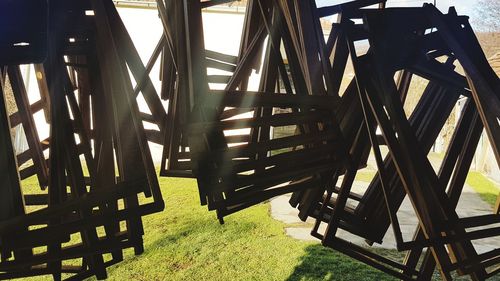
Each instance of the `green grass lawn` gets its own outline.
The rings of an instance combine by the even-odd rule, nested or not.
[[[269,203],[259,205],[230,216],[225,219],[225,225],[219,225],[214,213],[199,205],[199,198],[195,181],[187,179],[160,178],[160,182],[166,203],[165,211],[144,218],[145,234],[145,253],[136,257],[131,250],[127,250],[125,261],[108,269],[109,280],[291,280],[395,280],[380,272],[316,243],[299,241],[287,236],[284,232],[285,224],[270,218]],[[38,280],[43,278],[31,278]]]
[[[359,170],[356,175],[355,181],[369,182],[368,183],[372,181],[374,176],[376,175],[376,171],[368,170]]]
[[[109,269],[110,280],[280,280],[392,280],[383,274],[367,266],[317,244],[298,241],[285,235],[283,224],[271,218],[269,212],[269,204],[262,204],[228,217],[224,225],[219,225],[214,213],[208,212],[206,208],[199,206],[199,198],[195,181],[186,179],[172,179],[160,178],[167,208],[164,212],[149,216],[144,219],[145,231],[145,254],[134,258],[130,251],[125,261]]]
[[[495,205],[497,197],[500,191],[500,187],[479,172],[475,171],[470,171],[465,182],[469,185],[476,191],[483,200],[493,206]]]
[[[324,247],[318,243],[298,241],[286,235],[283,229],[288,226],[271,218],[268,203],[261,204],[227,217],[225,225],[219,225],[214,213],[199,205],[199,199],[195,181],[189,179],[159,178],[166,204],[165,211],[144,218],[145,234],[145,253],[135,257],[132,250],[126,250],[126,260],[108,269],[109,280],[267,280],[395,280],[395,279],[335,251]],[[480,193],[487,202],[495,202],[498,191],[495,186],[480,174],[472,172],[467,180],[468,185],[482,188]],[[402,258],[405,254],[390,250],[375,250],[393,258]],[[362,179],[370,177],[373,173],[361,174]],[[50,280],[49,276],[44,278],[31,278],[31,280]]]

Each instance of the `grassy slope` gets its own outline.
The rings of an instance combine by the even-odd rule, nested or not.
[[[291,280],[394,280],[383,273],[315,243],[298,241],[284,234],[284,224],[271,218],[269,212],[269,203],[261,204],[249,209],[227,217],[225,225],[219,225],[214,213],[199,205],[199,199],[195,181],[187,179],[160,178],[160,181],[167,206],[165,211],[144,218],[145,234],[145,253],[136,257],[131,250],[126,250],[126,260],[108,269],[109,280]],[[29,280],[51,280],[48,276]]]
[[[470,171],[467,178],[466,183],[474,189],[483,200],[493,206],[495,205],[498,196],[500,192],[500,187],[486,177],[482,173],[475,171]],[[362,171],[356,176],[356,180],[367,182],[370,182],[375,174],[375,172],[369,171],[364,172]],[[434,155],[430,157],[435,157]]]
[[[226,225],[219,225],[214,214],[207,211],[204,207],[200,207],[195,182],[191,180],[162,178],[161,182],[167,206],[166,211],[145,218],[145,253],[138,257],[130,257],[124,262],[109,270],[110,280],[124,280],[128,279],[141,280],[234,280],[390,280],[381,273],[321,246],[317,244],[297,241],[284,234],[283,224],[272,219],[269,214],[269,204],[263,204],[226,218]]]
[[[219,225],[214,214],[199,206],[199,200],[195,181],[187,179],[159,178],[167,207],[165,211],[144,218],[145,232],[145,253],[139,256],[134,256],[131,250],[126,250],[126,260],[108,269],[109,280],[268,280],[396,280],[384,274],[316,243],[298,241],[287,236],[284,232],[286,225],[271,218],[269,212],[269,204],[262,204],[228,217],[225,225]],[[479,173],[471,172],[466,182],[477,190],[484,200],[494,204],[498,190],[492,183]],[[376,252],[400,260],[404,254],[391,250],[378,249]],[[366,180],[374,174],[368,171],[360,174],[360,180]],[[29,185],[31,190],[36,185],[34,178],[24,183]],[[51,280],[43,277],[29,280]],[[436,271],[433,280],[440,280]]]
[[[258,205],[246,210],[227,217],[225,225],[219,225],[214,213],[207,211],[205,207],[200,207],[195,181],[186,179],[159,178],[166,199],[167,209],[163,212],[149,216],[144,219],[146,252],[140,256],[134,257],[131,251],[127,251],[126,260],[108,270],[110,280],[265,280],[329,280],[342,281],[397,280],[335,251],[324,247],[317,243],[298,241],[286,235],[283,230],[286,225],[271,218],[268,203]],[[405,254],[394,250],[374,249],[377,253],[401,262]],[[439,274],[435,271],[433,280],[440,280]],[[459,278],[453,274],[457,280],[468,280],[467,276]],[[497,276],[490,280],[498,280]]]
[[[476,191],[483,200],[493,206],[495,205],[497,197],[500,191],[500,187],[496,185],[486,177],[479,172],[471,171],[468,176],[466,182],[469,185]]]

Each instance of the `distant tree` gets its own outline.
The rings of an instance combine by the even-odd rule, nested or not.
[[[500,0],[479,0],[474,9],[475,17],[471,20],[474,25],[482,31],[491,32],[500,32]]]

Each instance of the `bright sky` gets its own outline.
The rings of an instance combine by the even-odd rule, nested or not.
[[[474,19],[479,16],[479,10],[477,7],[479,6],[480,0],[436,0],[436,5],[443,13],[447,13],[449,6],[454,6],[459,14],[471,16],[471,23],[474,28]],[[425,3],[434,3],[434,0],[387,0],[387,7],[421,7]],[[345,2],[349,2],[345,0],[316,0],[317,6],[319,7],[329,5],[333,5]]]

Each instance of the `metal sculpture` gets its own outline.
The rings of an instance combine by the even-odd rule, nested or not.
[[[317,8],[315,1],[287,0],[247,0],[244,23],[237,57],[205,48],[202,13],[208,7],[233,2],[225,0],[155,1],[164,30],[148,63],[144,66],[111,0],[65,0],[8,2],[0,11],[26,11],[35,2],[41,12],[29,14],[37,24],[27,21],[4,34],[18,34],[0,42],[1,88],[0,121],[0,170],[3,180],[0,192],[0,279],[48,274],[60,279],[106,278],[106,267],[123,260],[122,249],[134,248],[136,254],[142,253],[142,216],[163,210],[164,205],[147,141],[164,145],[160,176],[196,177],[202,204],[215,211],[221,223],[226,216],[285,193],[292,193],[290,204],[298,209],[300,219],[315,218],[312,234],[328,246],[403,280],[430,280],[436,266],[444,280],[451,280],[453,272],[481,281],[499,272],[500,249],[478,254],[472,241],[498,236],[499,211],[476,217],[458,217],[456,209],[483,127],[499,162],[500,81],[489,65],[466,18],[458,15],[452,7],[446,15],[429,4],[416,8],[386,8],[386,0],[361,0]],[[466,101],[440,169],[436,173],[426,157],[459,99]],[[407,196],[419,221],[412,240],[404,240],[396,213]],[[391,226],[398,250],[407,252],[404,262],[394,261],[368,250],[370,244],[381,243]],[[351,190],[358,171],[366,167],[369,156],[374,156],[378,171],[363,194]],[[41,100],[30,103],[19,65],[34,64]],[[410,85],[417,75],[429,81],[410,115],[404,111]],[[29,149],[21,152],[14,151],[9,131],[19,125],[23,126]],[[43,110],[52,130],[49,139],[40,139],[33,115]],[[161,89],[158,94],[149,76],[156,61],[161,60]],[[364,248],[338,236],[339,228],[368,241]],[[320,18],[336,16],[329,35],[324,34]],[[150,113],[141,112],[136,101],[142,94]],[[253,71],[259,72],[258,89],[249,87]],[[28,178],[37,177],[37,189],[25,187]],[[4,97],[13,95],[16,108],[8,108]],[[354,78],[345,77],[348,62],[354,67]],[[284,134],[273,134],[281,128],[292,128]],[[144,129],[144,123],[153,124],[156,129]],[[350,81],[345,89],[341,85],[343,80]],[[223,74],[208,74],[211,69]],[[169,103],[166,109],[159,98]]]

